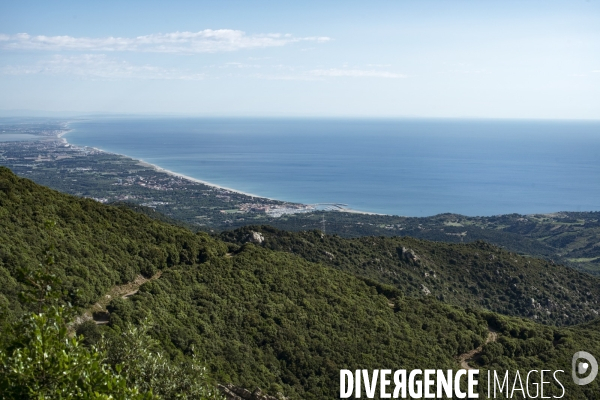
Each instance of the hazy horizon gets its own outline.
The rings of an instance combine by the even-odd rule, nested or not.
[[[233,120],[238,119],[255,120],[283,119],[292,120],[358,120],[389,121],[416,120],[481,121],[485,121],[560,122],[600,122],[600,117],[594,118],[543,118],[489,117],[480,117],[458,116],[454,117],[434,116],[427,117],[413,116],[363,116],[331,115],[253,115],[201,114],[146,112],[145,113],[86,112],[52,111],[30,110],[0,110],[0,119],[52,119],[61,120],[68,123],[86,119],[134,119],[138,118],[147,119],[191,119],[208,120],[212,119]]]
[[[110,1],[91,4],[71,1],[47,2],[36,1],[0,4],[0,115],[57,114],[152,114],[206,117],[339,117],[394,118],[589,119],[600,119],[600,1],[537,1],[524,2],[512,1],[477,3],[465,1],[378,2],[308,2],[297,3],[258,1],[150,3],[135,1],[125,3]]]

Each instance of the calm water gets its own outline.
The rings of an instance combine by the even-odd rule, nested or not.
[[[201,119],[105,119],[70,124],[74,131],[65,136],[72,144],[90,146],[144,160],[173,171],[217,184],[262,196],[303,203],[339,202],[358,210],[412,216],[425,216],[448,212],[473,216],[512,213],[531,213],[600,210],[600,122],[573,122],[437,120]]]

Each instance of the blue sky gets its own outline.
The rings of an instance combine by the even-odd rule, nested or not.
[[[13,110],[63,111],[83,113],[168,113],[207,116],[437,117],[600,119],[600,0],[532,1],[253,1],[197,1],[7,2],[0,2],[0,108],[5,115]]]

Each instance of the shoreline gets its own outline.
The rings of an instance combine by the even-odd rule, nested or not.
[[[115,153],[105,151],[105,150],[94,148],[95,150],[110,154],[115,154],[129,158],[138,161],[141,165],[149,167],[157,171],[158,172],[162,172],[172,176],[177,177],[197,183],[199,183],[213,188],[225,190],[231,192],[240,194],[254,198],[258,198],[273,201],[279,201],[285,203],[306,205],[302,203],[293,203],[257,195],[245,192],[235,189],[212,183],[170,170],[166,169],[155,164],[150,163],[142,159],[137,159],[126,155]]]
[[[189,176],[184,174],[169,170],[139,158],[135,158],[124,154],[107,151],[99,148],[88,146],[80,146],[69,143],[65,135],[75,130],[69,127],[70,122],[65,123],[66,129],[55,136],[64,143],[77,148],[85,148],[92,149],[99,152],[116,155],[134,160],[143,166],[151,168],[158,172],[208,186],[212,188],[219,189],[239,194],[253,198],[255,198],[278,202],[291,205],[300,205],[306,207],[315,207],[321,203],[312,204],[308,204],[281,200],[258,195],[216,184]],[[384,214],[365,211],[356,210],[348,208],[343,208],[337,211],[357,214],[374,215],[386,216],[391,214]],[[331,210],[319,210],[325,212],[331,212]],[[312,211],[320,211],[315,209]]]
[[[163,168],[139,158],[134,158],[125,154],[117,153],[94,147],[88,146],[83,146],[83,147],[69,143],[67,139],[63,136],[75,131],[68,126],[73,122],[67,122],[65,125],[69,128],[57,135],[57,138],[62,139],[63,143],[76,147],[93,149],[99,152],[121,156],[137,161],[144,166],[151,168],[159,172],[166,173],[166,174],[184,179],[197,183],[203,184],[210,187],[221,189],[251,197],[252,197],[274,201],[280,201],[284,203],[297,204],[303,204],[301,203],[293,203],[256,195],[231,188],[205,181],[183,174]]]

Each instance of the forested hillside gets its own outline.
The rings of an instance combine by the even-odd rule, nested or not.
[[[426,217],[408,217],[340,212],[289,215],[263,222],[257,219],[252,223],[270,225],[286,231],[299,231],[320,229],[324,217],[327,232],[349,238],[367,236],[409,236],[427,240],[454,243],[465,243],[482,240],[513,252],[547,259],[594,274],[600,274],[600,212],[563,212],[527,215],[515,214],[473,217],[449,213]],[[233,229],[247,224],[238,223],[226,228]]]
[[[220,234],[222,239],[239,245],[251,240],[252,232],[260,233],[264,240],[260,245],[269,249],[294,253],[309,261],[321,263],[352,274],[395,286],[409,296],[418,297],[431,296],[448,303],[463,307],[484,308],[507,315],[526,317],[551,325],[571,325],[597,318],[600,310],[600,279],[567,267],[540,259],[521,256],[481,241],[465,244],[454,244],[421,240],[408,237],[379,237],[343,238],[336,235],[322,235],[320,231],[288,232],[265,226],[249,226]]]
[[[270,251],[248,243],[229,257],[216,258],[195,267],[170,269],[158,280],[143,286],[141,291],[130,299],[114,301],[111,307],[111,325],[118,330],[129,321],[140,321],[150,313],[157,322],[155,335],[173,352],[187,352],[192,346],[201,351],[219,381],[231,381],[246,387],[260,386],[274,393],[281,392],[298,399],[335,399],[340,369],[413,368],[458,368],[457,356],[483,344],[490,329],[499,332],[499,340],[484,346],[482,356],[472,363],[484,369],[566,369],[576,348],[585,348],[592,352],[600,350],[600,334],[589,328],[555,328],[487,312],[450,306],[432,298],[412,298],[391,287],[355,278],[349,274],[305,261],[296,256]],[[569,391],[573,398],[585,398],[582,393],[593,388],[578,388],[571,384]]]
[[[205,260],[210,253],[222,254],[226,253],[226,246],[212,239],[205,233],[195,234],[186,229],[157,221],[123,207],[107,207],[93,200],[64,195],[15,176],[7,169],[0,166],[0,304],[10,303],[11,309],[18,310],[21,306],[13,301],[22,288],[19,279],[21,271],[35,266],[43,260],[45,247],[51,242],[56,248],[57,273],[67,292],[66,298],[74,305],[82,307],[93,303],[113,285],[132,281],[139,274],[150,276],[160,269],[180,264],[189,265]],[[57,223],[51,233],[43,228],[47,219]]]
[[[47,265],[48,246],[54,247],[51,268],[59,282],[60,303],[72,302],[77,313],[103,296],[114,285],[132,281],[139,273],[148,277],[161,270],[161,277],[143,284],[137,293],[110,301],[108,325],[87,324],[75,327],[89,345],[100,345],[102,334],[111,343],[105,363],[122,364],[127,382],[143,389],[148,376],[139,371],[150,356],[139,356],[140,343],[152,343],[152,351],[161,351],[173,366],[154,376],[154,394],[167,399],[186,385],[173,386],[168,383],[200,369],[186,368],[194,353],[206,366],[211,379],[252,389],[257,386],[276,396],[277,392],[291,399],[331,399],[337,396],[340,369],[459,368],[459,355],[483,345],[482,352],[468,362],[482,370],[481,389],[485,388],[485,369],[564,369],[568,374],[573,353],[582,349],[600,355],[600,339],[596,321],[572,327],[557,327],[487,311],[470,285],[480,278],[473,272],[480,263],[482,278],[498,269],[505,278],[497,286],[491,278],[485,287],[496,290],[493,300],[510,304],[507,282],[541,286],[563,282],[562,306],[575,304],[569,318],[586,319],[596,297],[592,277],[584,287],[584,277],[534,259],[524,259],[482,243],[466,246],[458,246],[406,239],[363,238],[348,242],[314,232],[299,236],[264,229],[265,245],[228,243],[202,233],[197,234],[129,210],[61,194],[19,178],[5,168],[0,168],[0,323],[13,325],[30,306],[23,303],[19,293],[26,290],[40,264]],[[575,386],[566,374],[562,381],[571,400],[589,398],[600,389],[596,382],[586,387]],[[26,343],[15,328],[0,341],[0,361],[10,360],[2,354]],[[453,283],[425,285],[431,294],[426,296],[420,283],[409,280],[425,272]],[[375,257],[381,264],[394,261],[393,274],[377,273]],[[587,304],[578,310],[575,296],[590,288]],[[314,250],[289,254],[299,244]],[[247,242],[247,231],[229,239]],[[560,394],[561,390],[554,384],[545,394]],[[44,229],[48,220],[56,222],[53,230]],[[491,330],[498,339],[485,344]],[[453,288],[452,294],[441,291],[445,286]],[[389,251],[386,259],[378,253]],[[277,249],[268,248],[271,241]]]

